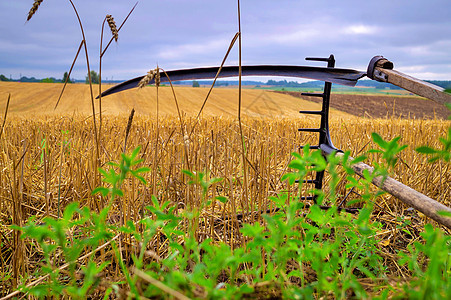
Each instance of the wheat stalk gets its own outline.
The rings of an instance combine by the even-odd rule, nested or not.
[[[29,12],[28,14],[27,21],[29,21],[31,19],[38,9],[40,5],[43,1],[44,0],[35,0],[32,7]]]
[[[0,138],[1,138],[3,131],[6,121],[7,113],[8,115],[8,110],[10,102],[11,94],[9,93],[7,102],[5,110],[5,114],[3,120],[3,121],[0,132]]]
[[[129,116],[128,123],[127,123],[125,139],[123,151],[125,154],[127,142],[130,131],[132,124],[135,111],[135,109],[133,108]]]
[[[114,38],[117,43],[118,40],[118,30],[115,22],[113,17],[110,15],[106,15],[106,18],[111,31]]]
[[[155,84],[157,88],[158,87],[159,87],[161,82],[161,78],[160,73],[158,66],[157,67],[154,71]]]

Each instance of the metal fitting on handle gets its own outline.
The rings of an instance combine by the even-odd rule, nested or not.
[[[387,75],[380,71],[376,69],[377,67],[385,69],[393,69],[394,66],[393,63],[388,60],[382,56],[374,56],[371,60],[368,66],[367,72],[367,76],[371,79],[383,82],[387,82]]]

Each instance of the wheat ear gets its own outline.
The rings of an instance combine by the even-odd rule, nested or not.
[[[31,19],[38,9],[38,8],[43,1],[44,0],[35,0],[32,7],[29,12],[28,14],[27,21],[29,21]]]
[[[155,84],[158,88],[160,86],[161,80],[160,72],[158,66],[157,67],[154,71],[155,80]]]
[[[156,69],[154,70],[150,70],[143,78],[139,83],[138,86],[140,88],[142,88],[148,85],[151,80],[155,78],[155,75],[157,75],[157,71]]]
[[[114,38],[117,43],[118,40],[118,30],[115,22],[113,17],[110,15],[106,15],[106,18],[111,31]]]

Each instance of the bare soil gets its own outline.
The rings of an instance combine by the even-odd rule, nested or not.
[[[396,118],[439,119],[446,119],[450,113],[448,109],[443,105],[430,100],[418,97],[400,96],[368,95],[338,94],[332,94],[330,106],[336,109],[359,117],[376,118]],[[283,91],[282,93],[290,95],[310,101],[320,103],[320,98],[304,96],[301,96],[301,92],[293,92]]]

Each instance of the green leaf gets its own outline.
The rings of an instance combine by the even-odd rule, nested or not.
[[[451,217],[451,212],[442,210],[443,211],[438,211],[437,214],[441,216],[447,217]]]
[[[423,146],[421,147],[416,148],[416,150],[418,153],[427,154],[434,154],[438,152],[434,149],[426,146]]]
[[[119,167],[119,164],[118,164],[114,162],[108,162],[107,165],[113,167]]]
[[[157,198],[153,195],[152,195],[151,199],[154,207],[157,209],[160,209],[160,206]]]
[[[63,218],[68,221],[70,221],[72,218],[73,214],[77,211],[78,207],[78,203],[76,202],[72,202],[66,207],[64,211]]]
[[[284,175],[283,175],[281,179],[281,181],[289,180],[288,181],[291,186],[292,185],[296,182],[295,181],[300,177],[293,173],[289,173]]]
[[[189,176],[190,177],[194,179],[195,178],[196,178],[195,174],[188,170],[182,170],[182,174],[183,172],[184,174]]]
[[[262,235],[262,234],[265,229],[265,228],[258,223],[256,223],[252,225],[248,224],[244,224],[240,231],[243,235],[250,237],[254,237]]]
[[[228,199],[226,197],[222,196],[218,196],[214,199],[221,201],[220,202],[224,204],[228,202]]]
[[[105,177],[109,176],[108,175],[108,174],[104,169],[100,168],[98,168],[98,171]]]
[[[134,172],[137,173],[146,173],[151,171],[151,168],[145,167],[140,167],[142,168],[135,169]]]
[[[133,151],[131,155],[131,158],[134,159],[138,154],[141,148],[139,145],[138,147],[136,147]]]
[[[351,165],[359,163],[364,161],[368,158],[366,156],[362,155],[360,156],[359,156],[353,159],[350,163]]]
[[[103,187],[98,187],[92,191],[92,195],[95,195],[99,193],[103,195],[102,196],[106,197],[109,193],[111,191],[107,188]]]
[[[213,178],[208,181],[208,185],[212,185],[216,183],[220,182],[224,179],[222,178]]]
[[[376,149],[371,149],[367,152],[370,153],[384,153],[384,151]]]
[[[145,186],[147,183],[147,182],[144,177],[140,176],[136,171],[131,171],[131,174],[136,178],[141,181],[141,184],[142,182]]]
[[[438,160],[440,158],[437,156],[435,157],[434,157],[428,160],[429,163],[432,163]]]
[[[122,190],[118,189],[116,189],[113,191],[113,195],[117,195],[118,196],[123,197],[123,195],[124,195]]]
[[[374,142],[380,146],[381,148],[386,149],[388,147],[388,143],[386,141],[385,142],[381,136],[374,132],[372,134],[372,138]]]
[[[450,111],[451,111],[451,103],[445,103],[445,104]],[[446,92],[451,94],[451,89],[447,89]],[[448,119],[451,120],[451,115],[450,116],[449,114]]]
[[[398,152],[398,153],[402,151],[408,147],[407,145],[403,145],[399,147]]]

